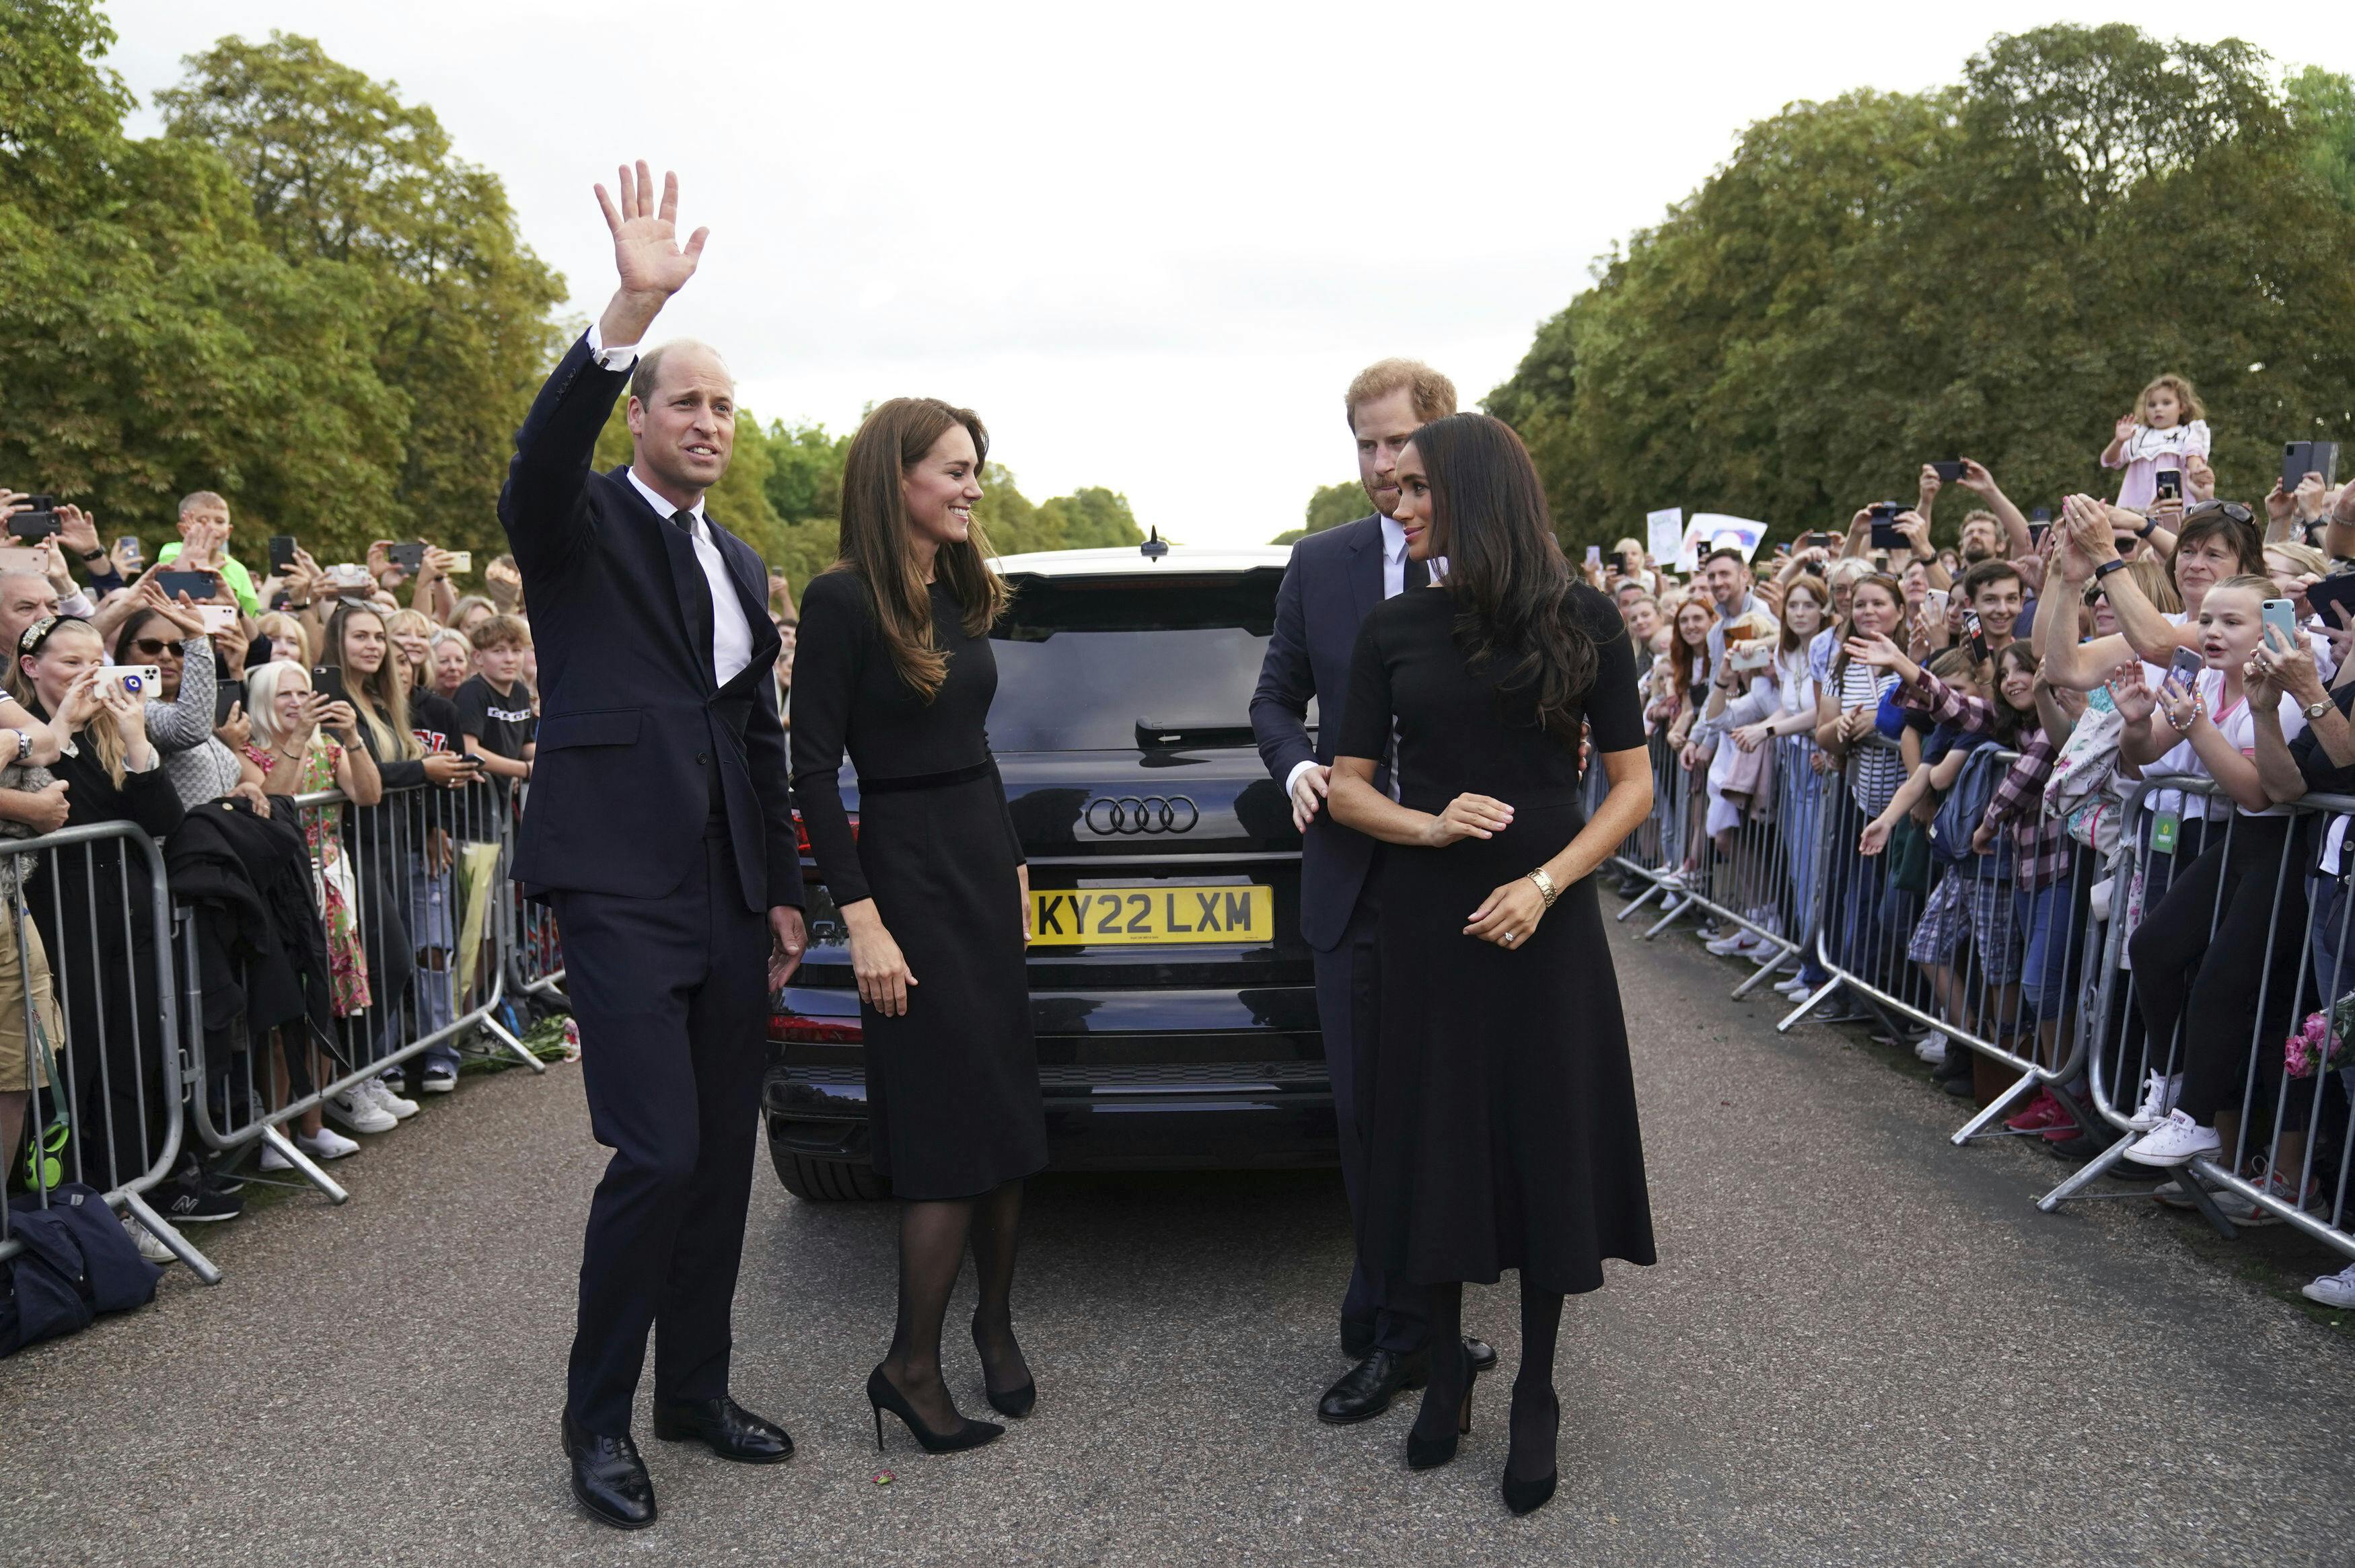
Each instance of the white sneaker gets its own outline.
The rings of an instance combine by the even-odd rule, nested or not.
[[[361,1146],[354,1140],[342,1137],[332,1128],[323,1127],[315,1138],[297,1132],[288,1134],[299,1150],[314,1161],[341,1159],[358,1151]],[[264,1143],[259,1166],[264,1171],[283,1171],[293,1169],[292,1162],[283,1158],[272,1144]]]
[[[2221,1139],[2213,1128],[2200,1126],[2180,1109],[2173,1109],[2150,1131],[2147,1133],[2126,1151],[2124,1158],[2147,1166],[2164,1168],[2182,1166],[2195,1158],[2221,1154]]]
[[[2355,1264],[2351,1264],[2337,1275],[2321,1277],[2302,1287],[2301,1293],[2308,1298],[2330,1307],[2343,1308],[2355,1308]]]
[[[1771,989],[1786,996],[1796,999],[1807,995],[1812,989],[1806,980],[1796,974],[1777,983]]]
[[[174,1254],[158,1239],[130,1215],[126,1214],[122,1217],[122,1224],[137,1246],[140,1255],[148,1262],[162,1265],[168,1265],[176,1261]]]
[[[2180,1092],[2181,1075],[2168,1075],[2153,1071],[2147,1075],[2143,1097],[2126,1125],[2137,1131],[2147,1132],[2158,1127],[2173,1109]]]
[[[1704,944],[1708,951],[1720,956],[1731,956],[1742,952],[1755,938],[1744,928],[1735,927],[1729,928],[1721,935]]]
[[[2259,1227],[2286,1223],[2280,1213],[2235,1191],[2226,1190],[2213,1195],[2218,1209],[2232,1222],[2244,1227]],[[2270,1176],[2258,1185],[2275,1200],[2311,1214],[2320,1212],[2319,1185],[2309,1179],[2304,1202],[2295,1201],[2290,1182]]]
[[[400,1120],[404,1120],[419,1112],[420,1107],[416,1101],[401,1097],[381,1077],[364,1080],[357,1087],[368,1093],[376,1105]]]
[[[321,1107],[325,1117],[356,1132],[374,1134],[390,1130],[398,1125],[398,1118],[390,1111],[379,1106],[362,1086],[356,1086],[326,1099]]]
[[[1943,1031],[1934,1030],[1918,1042],[1914,1048],[1916,1056],[1925,1063],[1934,1065],[1943,1065],[1948,1058],[1949,1039]]]

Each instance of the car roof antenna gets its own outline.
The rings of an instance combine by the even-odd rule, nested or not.
[[[1147,540],[1139,545],[1140,554],[1149,559],[1157,559],[1168,554],[1170,546],[1159,538],[1157,525],[1154,525]]]

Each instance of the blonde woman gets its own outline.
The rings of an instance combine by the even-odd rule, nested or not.
[[[265,789],[291,796],[339,789],[355,805],[373,804],[382,794],[373,760],[357,737],[357,716],[348,703],[325,701],[313,689],[308,669],[299,664],[273,660],[247,677],[252,741],[247,755],[265,774]],[[371,999],[367,957],[360,936],[357,886],[342,837],[342,806],[329,805],[305,810],[302,816],[326,941],[333,1007],[338,1017],[350,1017],[368,1008]],[[357,1151],[358,1144],[323,1126],[321,1110],[315,1107],[300,1118],[294,1132],[297,1145],[314,1160],[338,1159]],[[273,1060],[273,1074],[282,1104],[290,1088],[283,1041]],[[314,1082],[324,1067],[316,1050],[305,1053]],[[274,1150],[264,1150],[263,1169],[283,1168]]]
[[[257,623],[257,634],[270,642],[270,661],[297,663],[307,671],[313,664],[313,639],[309,629],[299,618],[282,611],[272,611],[261,616]]]

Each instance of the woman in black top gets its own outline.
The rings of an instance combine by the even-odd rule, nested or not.
[[[417,1034],[420,1017],[410,990],[418,966],[410,906],[412,857],[429,837],[431,803],[421,785],[454,788],[476,776],[470,758],[427,751],[411,726],[408,681],[390,645],[385,617],[375,608],[346,600],[331,616],[325,628],[324,658],[339,665],[344,693],[359,718],[358,735],[376,765],[387,798],[381,805],[352,808],[345,812],[345,831],[352,844],[361,913],[360,922],[375,1013],[368,1058],[380,1059]]]
[[[1390,1277],[1431,1287],[1429,1389],[1407,1446],[1412,1468],[1445,1463],[1469,1422],[1472,1371],[1460,1348],[1461,1283],[1520,1272],[1523,1346],[1502,1492],[1517,1514],[1551,1496],[1560,1409],[1550,1373],[1563,1295],[1599,1287],[1605,1256],[1650,1265],[1654,1251],[1626,1036],[1591,872],[1648,815],[1652,793],[1628,638],[1609,600],[1571,578],[1527,451],[1501,421],[1466,413],[1426,424],[1398,458],[1399,519],[1414,559],[1445,558],[1445,577],[1379,606],[1361,629],[1337,737],[1330,805],[1335,820],[1391,844],[1380,863],[1381,1023],[1370,1107],[1365,1241]],[[1581,806],[1579,757],[1582,725],[1611,784],[1591,821]],[[1372,784],[1396,734],[1396,801]]]
[[[47,949],[64,1011],[71,1077],[79,1094],[75,1125],[80,1178],[103,1191],[144,1173],[161,1150],[165,1128],[160,969],[154,918],[155,886],[146,851],[122,837],[107,837],[52,856],[55,876],[34,878],[26,892]],[[27,627],[20,641],[11,689],[37,718],[58,715],[79,730],[75,750],[48,765],[53,777],[67,783],[68,827],[129,821],[154,838],[171,833],[183,821],[181,800],[147,735],[144,696],[116,683],[95,686],[96,672],[108,662],[103,642],[88,621],[50,617]]]
[[[792,747],[794,795],[824,883],[847,924],[862,1007],[874,1163],[901,1202],[900,1303],[890,1353],[868,1380],[880,1441],[880,1412],[890,1408],[931,1451],[993,1440],[1004,1428],[962,1418],[941,1374],[941,1325],[969,1237],[980,1286],[973,1331],[991,1405],[1017,1417],[1029,1411],[1036,1390],[1011,1329],[1010,1294],[1023,1180],[1046,1165],[1044,1126],[1024,958],[1029,911],[1027,874],[984,728],[997,678],[987,633],[1005,596],[972,517],[987,437],[975,415],[931,399],[892,399],[868,417],[845,460],[841,559],[804,594]],[[858,771],[861,818],[855,836],[837,781],[846,750]]]

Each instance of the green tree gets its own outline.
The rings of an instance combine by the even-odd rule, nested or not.
[[[1278,546],[1292,545],[1306,535],[1369,514],[1369,502],[1362,484],[1355,480],[1319,487],[1312,495],[1305,507],[1305,526],[1280,534],[1270,542]]]
[[[499,179],[458,157],[431,108],[403,102],[394,87],[332,59],[314,40],[275,32],[264,45],[231,36],[188,61],[185,81],[157,95],[171,140],[211,148],[235,171],[250,194],[252,226],[267,247],[299,269],[325,262],[357,270],[373,292],[361,324],[379,379],[400,397],[407,418],[392,504],[377,524],[388,535],[415,534],[482,550],[499,545],[495,505],[513,434],[560,343],[549,314],[565,298],[561,280],[525,246]]]
[[[1599,266],[1593,284],[1540,331],[1527,358],[1487,406],[1518,429],[1536,457],[1566,545],[1607,544],[1658,505],[1732,512],[1795,529],[1836,524],[1865,500],[1910,496],[1921,462],[1967,454],[1987,463],[2023,506],[2116,482],[2094,465],[2113,421],[2153,373],[2170,368],[2192,376],[2208,406],[2223,492],[2253,500],[2270,485],[2278,440],[2355,434],[2355,217],[2314,175],[2315,117],[2269,83],[2264,60],[2246,45],[2166,43],[2116,26],[2050,27],[1992,40],[1954,86],[1914,96],[1857,92],[1828,103],[1800,103],[1749,128],[1733,157],[1686,201]],[[1940,509],[1944,524],[1958,520],[1966,497]]]
[[[1039,524],[1059,540],[1058,548],[1116,547],[1141,544],[1145,538],[1125,495],[1102,487],[1085,487],[1068,496],[1052,498],[1039,504]]]
[[[2355,210],[2355,78],[2310,66],[2289,79],[2285,86],[2294,123],[2307,143],[2306,165],[2331,189],[2342,205]]]
[[[167,536],[177,494],[202,486],[222,490],[239,508],[240,548],[258,556],[261,535],[285,530],[323,541],[373,538],[382,518],[396,512],[409,409],[375,370],[375,292],[366,274],[343,264],[295,269],[262,240],[237,173],[209,147],[124,137],[121,119],[133,101],[103,59],[114,38],[93,0],[17,0],[0,54],[0,328],[9,417],[0,422],[0,482],[59,493],[99,512],[107,530]]]

